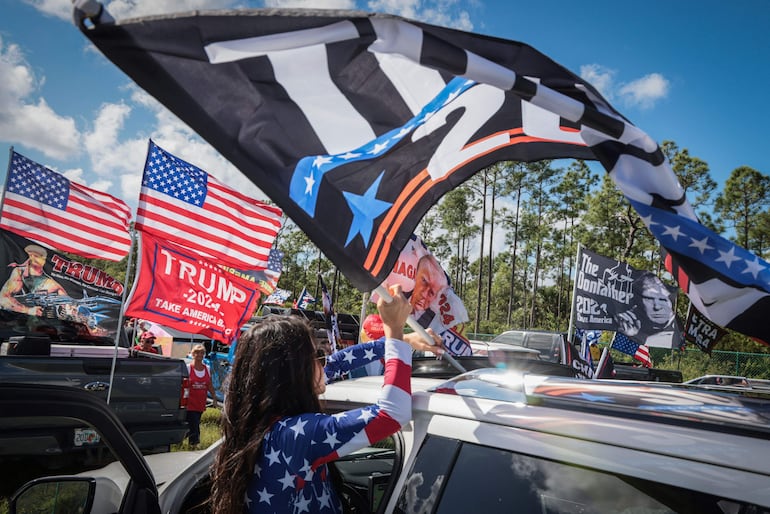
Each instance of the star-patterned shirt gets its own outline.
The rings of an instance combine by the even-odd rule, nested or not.
[[[342,513],[342,507],[330,479],[327,463],[380,440],[398,431],[411,417],[411,347],[402,341],[387,339],[384,343],[380,341],[353,346],[331,356],[330,361],[346,368],[355,362],[365,364],[375,358],[375,349],[381,350],[386,360],[383,390],[376,404],[332,415],[308,413],[280,418],[263,439],[262,453],[258,458],[245,500],[249,513]],[[368,362],[365,356],[372,356]]]

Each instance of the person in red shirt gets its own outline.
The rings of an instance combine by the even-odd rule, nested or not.
[[[144,331],[139,338],[139,343],[133,347],[133,350],[151,353],[158,354],[158,350],[154,348],[155,341],[156,339],[154,335],[148,331]]]
[[[189,428],[188,439],[190,446],[195,450],[200,443],[200,424],[202,413],[206,410],[207,394],[209,392],[213,400],[213,406],[217,408],[217,402],[210,372],[207,366],[202,362],[205,355],[205,347],[199,343],[193,346],[191,353],[193,358],[193,362],[189,368],[189,373],[190,391],[187,406],[187,420]]]

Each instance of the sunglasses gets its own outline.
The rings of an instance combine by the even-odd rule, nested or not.
[[[328,361],[328,358],[325,352],[321,349],[317,349],[315,359],[319,361],[323,368],[324,367],[325,367]]]

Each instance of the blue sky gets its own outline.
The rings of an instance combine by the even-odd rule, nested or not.
[[[767,127],[770,74],[770,0],[625,2],[614,0],[521,2],[517,0],[292,0],[239,1],[221,0],[117,0],[103,2],[116,18],[202,9],[276,6],[349,8],[392,13],[432,23],[528,43],[597,86],[619,111],[658,142],[672,140],[709,164],[713,178],[722,186],[732,170],[746,164],[765,174],[770,173],[769,137]],[[260,198],[264,196],[237,170],[97,52],[70,22],[71,0],[0,0],[0,146],[13,149],[86,185],[116,195],[135,207],[149,137],[176,155],[202,167],[222,181]],[[0,162],[0,177],[5,181],[7,159]]]

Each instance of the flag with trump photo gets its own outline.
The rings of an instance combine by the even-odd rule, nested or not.
[[[65,255],[8,231],[0,229],[0,310],[11,311],[26,316],[37,316],[31,323],[35,325],[48,325],[58,332],[57,336],[64,342],[91,336],[113,341],[117,331],[124,285],[118,280],[99,268],[73,260]],[[16,316],[7,314],[2,317],[8,321]]]
[[[573,303],[575,326],[581,329],[595,329],[621,332],[635,341],[650,346],[670,348],[680,348],[682,341],[681,325],[676,315],[677,288],[666,284],[652,272],[635,269],[626,263],[611,259],[581,248],[575,280]]]
[[[140,233],[140,247],[135,282],[127,300],[124,315],[148,320],[187,333],[197,333],[222,341],[231,341],[239,329],[253,314],[260,295],[252,282],[240,278],[216,265],[189,249],[154,237],[146,233]]]
[[[419,237],[413,234],[402,251],[391,273],[384,282],[384,286],[400,285],[412,308],[411,316],[424,328],[430,328],[442,338],[443,345],[453,355],[471,355],[470,342],[454,328],[469,321],[467,310],[459,296],[455,293],[448,275],[435,257]],[[376,303],[379,297],[375,292],[371,297],[371,301]]]
[[[281,213],[280,209],[255,200],[223,184],[201,169],[169,153],[150,140],[146,159],[137,212],[136,230],[170,241],[190,249],[215,263],[228,265],[238,269],[267,269],[271,248],[281,225]]]
[[[46,246],[85,257],[119,261],[128,255],[131,244],[129,229],[131,211],[125,202],[113,196],[81,185],[69,180],[63,175],[33,161],[15,151],[11,151],[0,222],[0,227]]]
[[[355,12],[269,9],[198,12],[105,23],[76,9],[75,19],[82,31],[108,58],[215,147],[282,208],[358,289],[373,290],[389,275],[420,219],[443,195],[494,162],[573,158],[599,161],[683,272],[674,274],[699,310],[721,325],[760,339],[770,340],[770,325],[764,321],[770,308],[770,265],[701,226],[668,162],[656,142],[619,113],[586,81],[526,44],[422,23],[390,15]]]

